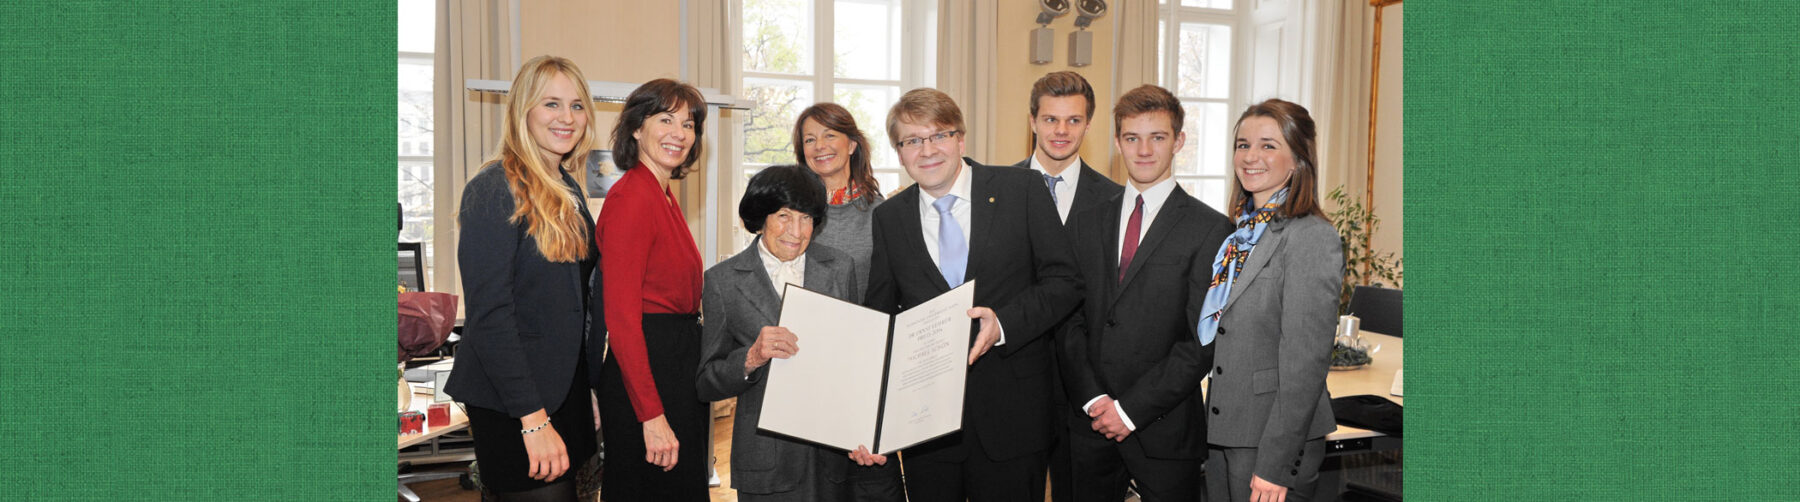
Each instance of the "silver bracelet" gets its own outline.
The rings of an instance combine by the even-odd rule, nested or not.
[[[547,420],[543,424],[529,429],[525,429],[521,430],[521,435],[527,435],[541,430],[550,425],[551,421]]]

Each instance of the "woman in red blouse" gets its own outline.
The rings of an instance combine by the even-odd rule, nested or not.
[[[669,184],[695,167],[706,110],[702,95],[691,85],[660,78],[640,86],[629,95],[613,134],[614,157],[626,172],[609,190],[594,233],[601,256],[602,314],[611,347],[602,365],[597,388],[608,455],[602,489],[608,502],[707,500],[708,403],[699,400],[696,385],[701,339],[699,320],[703,262]]]

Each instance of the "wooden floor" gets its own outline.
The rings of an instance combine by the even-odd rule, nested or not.
[[[714,420],[713,450],[716,461],[715,468],[721,480],[721,486],[710,489],[711,501],[716,502],[737,502],[737,496],[735,490],[730,489],[730,478],[731,438],[734,425],[730,414]],[[415,483],[408,486],[426,502],[480,502],[479,492],[461,489],[457,479],[447,479]],[[447,464],[434,469],[421,469],[414,472],[437,470],[454,470],[460,468],[466,468],[466,464]],[[1136,497],[1131,497],[1126,502],[1137,502]]]
[[[717,464],[716,468],[722,482],[721,486],[710,489],[712,502],[737,502],[736,491],[730,489],[729,468],[733,422],[729,415],[715,420],[713,445]],[[426,502],[480,502],[479,492],[460,488],[457,478],[413,483],[408,486]],[[440,465],[430,469],[417,469],[412,472],[424,472],[466,469],[466,463]]]

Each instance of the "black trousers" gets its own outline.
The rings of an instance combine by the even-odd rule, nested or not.
[[[1046,474],[1048,454],[1045,449],[1017,457],[997,460],[989,458],[981,448],[979,435],[973,428],[965,428],[960,434],[934,440],[900,453],[904,461],[906,490],[909,502],[1044,502],[1045,496]]]
[[[1203,457],[1198,455],[1192,458],[1180,459],[1149,458],[1131,439],[1123,443],[1110,440],[1089,427],[1077,429],[1072,426],[1068,430],[1071,457],[1073,461],[1073,487],[1074,501],[1121,501],[1130,480],[1136,480],[1138,492],[1143,502],[1199,502],[1203,491],[1201,482]]]
[[[520,431],[523,426],[518,418],[510,417],[506,412],[470,405],[465,408],[470,423],[482,484],[495,493],[521,492],[540,488],[549,484],[529,477],[529,460]],[[586,363],[579,361],[568,393],[559,409],[547,410],[552,426],[563,441],[569,460],[569,470],[553,482],[572,478],[596,451],[596,442]]]
[[[851,463],[847,482],[850,486],[852,500],[856,502],[907,502],[902,482],[900,461],[897,456],[891,456],[885,465],[864,466],[856,465],[846,457],[843,461]]]
[[[597,394],[602,415],[602,428],[607,452],[602,481],[602,498],[609,502],[680,502],[684,501],[703,502],[708,500],[710,404],[698,399],[696,383],[700,353],[701,331],[697,314],[644,314],[642,323],[649,362],[666,419],[679,443],[676,466],[668,472],[646,461],[646,451],[641,422],[637,419],[622,378],[620,367],[613,354],[609,352],[602,366]]]

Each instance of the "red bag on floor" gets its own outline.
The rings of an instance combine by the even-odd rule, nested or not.
[[[454,326],[458,301],[456,295],[436,292],[408,292],[399,294],[398,305],[399,318],[398,339],[400,352],[399,361],[404,362],[412,358],[430,354],[442,345]]]

